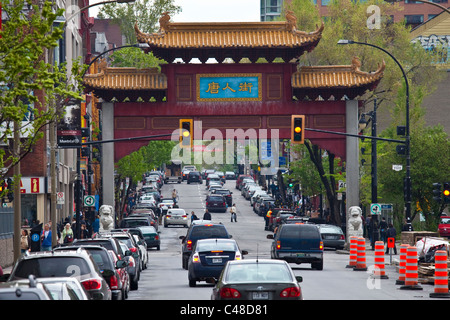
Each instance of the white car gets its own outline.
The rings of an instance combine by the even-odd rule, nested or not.
[[[139,202],[145,204],[143,203],[148,204],[150,204],[154,206],[156,206],[156,201],[154,197],[150,195],[146,195],[148,194],[141,196]]]
[[[169,208],[167,212],[164,216],[164,227],[168,227],[170,225],[181,225],[185,227],[188,227],[188,217],[184,209],[174,208],[170,209]]]
[[[172,209],[174,204],[173,199],[168,199],[162,199],[158,206],[162,214],[167,214],[165,213],[169,210],[167,209]]]
[[[141,252],[141,269],[147,269],[148,259],[148,257],[147,246],[141,243],[138,242],[140,242],[140,238],[135,234],[132,235],[132,236],[137,244],[138,244],[140,252]]]
[[[267,195],[267,192],[263,190],[259,190],[261,191],[255,191],[255,193],[251,196],[250,201],[250,206],[254,206],[252,205],[258,200],[261,195]]]

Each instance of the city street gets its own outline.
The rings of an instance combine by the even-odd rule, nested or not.
[[[345,267],[348,263],[349,255],[344,251],[336,251],[332,249],[325,249],[323,271],[312,270],[309,264],[290,264],[295,274],[303,276],[302,288],[304,300],[429,300],[429,293],[433,291],[433,285],[426,284],[422,285],[423,290],[401,290],[395,283],[398,278],[398,273],[394,265],[386,265],[386,272],[390,279],[375,280],[371,278],[374,253],[370,249],[366,251],[368,271],[355,271]],[[187,272],[181,265],[181,241],[178,237],[186,234],[186,228],[175,226],[166,227],[160,226],[161,250],[157,251],[153,249],[149,251],[149,268],[142,272],[138,290],[129,292],[129,300],[209,300],[213,285],[198,281],[196,288],[189,287]],[[228,180],[224,187],[230,189],[233,193],[233,200],[236,204],[238,209],[238,223],[231,223],[229,213],[212,213],[212,221],[224,224],[229,232],[238,243],[241,249],[250,252],[245,258],[270,258],[270,245],[272,240],[265,238],[269,231],[264,231],[264,219],[253,212],[248,201],[242,197],[239,190],[235,189],[235,180]],[[204,184],[174,184],[164,185],[161,194],[167,198],[174,187],[178,191],[180,207],[188,212],[195,211],[199,219],[204,213],[204,202],[207,192]],[[385,255],[385,261],[389,264],[389,255]],[[393,261],[398,260],[399,255],[393,255]]]

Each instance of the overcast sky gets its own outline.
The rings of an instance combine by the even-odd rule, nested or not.
[[[175,22],[256,22],[260,20],[259,12],[260,10],[260,0],[175,0],[176,4],[182,7],[182,12],[175,16],[170,18]],[[90,9],[90,16],[97,16],[99,6]],[[102,0],[91,0],[89,4],[93,4]]]

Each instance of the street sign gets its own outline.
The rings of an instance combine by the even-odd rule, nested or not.
[[[338,183],[338,190],[346,189],[346,182],[342,180],[339,180]]]
[[[92,195],[87,195],[89,196],[84,196],[84,206],[87,207],[94,207],[95,205],[95,197]]]
[[[60,204],[61,205],[65,203],[65,201],[64,192],[58,192],[57,195],[57,204]]]
[[[381,213],[381,204],[376,203],[372,203],[370,207],[371,214],[374,215],[380,215]]]

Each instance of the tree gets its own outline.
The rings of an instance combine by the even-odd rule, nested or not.
[[[138,0],[131,4],[123,4],[113,3],[102,6],[99,13],[99,17],[111,19],[119,26],[126,39],[126,44],[132,44],[136,43],[134,27],[136,21],[139,25],[140,30],[146,33],[157,32],[157,22],[164,12],[169,12],[169,14],[173,15],[181,11],[180,7],[174,4],[174,0]]]
[[[44,129],[50,122],[55,121],[64,113],[64,102],[70,98],[81,98],[76,84],[81,69],[79,64],[75,63],[70,77],[68,77],[65,65],[56,66],[46,62],[44,57],[47,52],[53,50],[57,45],[57,40],[63,37],[63,28],[53,27],[57,17],[63,14],[63,9],[54,10],[52,2],[46,1],[42,3],[41,8],[30,1],[14,0],[12,1],[1,1],[3,13],[7,18],[2,26],[0,44],[0,82],[3,88],[0,94],[0,141],[6,146],[14,134],[14,124],[19,125],[21,140],[14,143],[19,143],[19,153],[11,152],[7,149],[0,149],[0,167],[4,168],[0,177],[4,180],[4,174],[27,154],[31,151],[36,142],[44,136]]]

